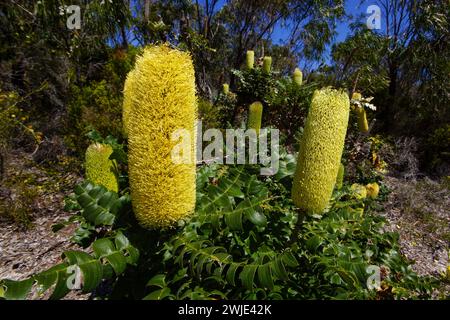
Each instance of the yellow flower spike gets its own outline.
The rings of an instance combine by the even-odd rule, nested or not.
[[[223,94],[227,95],[229,92],[229,85],[225,83],[223,85]]]
[[[352,184],[350,188],[352,192],[352,196],[357,199],[359,199],[361,200],[366,198],[367,196],[367,191],[365,187],[365,186],[355,183],[356,184]]]
[[[298,68],[296,68],[293,74],[293,79],[295,83],[299,86],[303,85],[302,84],[302,80],[303,76],[301,70]]]
[[[339,168],[341,163],[341,159],[349,116],[350,103],[349,98],[347,93],[329,88],[315,91],[304,128],[304,132],[300,144],[300,151],[298,155],[297,165],[292,188],[292,197],[295,204],[300,208],[310,213],[321,213],[326,207],[332,194]]]
[[[367,133],[369,129],[367,117],[365,109],[362,107],[356,107],[355,111],[356,111],[358,118],[358,127],[361,133]]]
[[[262,119],[263,106],[262,103],[258,101],[251,104],[249,108],[248,128],[250,129],[254,129],[255,131],[258,136],[260,131]]]
[[[367,196],[372,199],[378,198],[377,197],[378,195],[380,190],[379,185],[376,183],[370,183],[366,185]]]
[[[246,65],[248,69],[253,69],[254,67],[254,51],[250,50],[248,50],[246,54]]]
[[[195,81],[193,62],[189,53],[170,48],[168,45],[147,47],[141,56],[137,58],[136,65],[133,72],[134,84],[128,94],[133,95],[132,106],[129,117],[128,136],[129,150],[128,154],[129,176],[132,203],[135,215],[141,225],[147,228],[173,227],[177,221],[186,217],[192,213],[195,207],[196,192],[195,187],[196,179],[195,142],[196,104]],[[173,147],[182,140],[172,142],[172,135],[181,129],[189,134],[183,145],[190,153],[190,160],[186,163],[181,163],[172,159]]]
[[[115,161],[109,159],[113,151],[112,147],[110,145],[95,143],[89,146],[86,151],[85,160],[86,174],[86,178],[96,184],[103,186],[109,190],[114,192],[118,192],[118,180]]]
[[[273,59],[269,56],[265,56],[263,59],[263,71],[265,74],[269,74],[271,70],[272,60]]]
[[[357,92],[354,92],[352,95],[352,100],[361,100],[362,98],[362,97],[361,93]]]

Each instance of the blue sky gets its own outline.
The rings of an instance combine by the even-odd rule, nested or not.
[[[366,0],[363,1],[359,0],[345,0],[345,9],[346,13],[355,17],[362,15],[367,16],[366,13],[367,7],[372,4],[374,4],[374,1]],[[351,21],[346,20],[338,23],[336,30],[336,36],[332,43],[328,47],[326,52],[324,56],[325,62],[329,63],[331,58],[330,55],[331,50],[331,46],[336,43],[344,41],[351,32],[349,25]],[[286,30],[278,26],[274,31],[272,36],[272,40],[276,43],[282,43],[289,35]]]
[[[360,14],[366,15],[366,11],[368,6],[372,4],[376,4],[374,0],[345,0],[345,9],[346,13],[355,16],[362,15]],[[349,27],[349,21],[346,21],[338,23],[336,31],[337,33],[335,38],[333,42],[327,49],[327,51],[323,57],[327,63],[330,62],[330,53],[332,44],[344,41],[351,31]],[[289,35],[286,29],[281,28],[280,26],[276,26],[274,31],[272,37],[273,42],[279,44],[283,42]],[[226,2],[225,0],[219,0],[216,10],[220,9]],[[202,0],[199,2],[204,3],[204,0]]]

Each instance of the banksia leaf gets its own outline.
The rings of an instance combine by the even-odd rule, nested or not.
[[[266,56],[265,58],[264,56],[263,63],[263,71],[265,74],[269,74],[271,70],[272,58],[268,56]]]
[[[118,179],[116,165],[115,161],[109,159],[109,158],[113,152],[112,146],[106,144],[94,143],[87,148],[85,156],[86,178],[96,184],[104,186],[107,189],[114,192],[118,192]]]
[[[188,53],[173,49],[166,45],[145,48],[142,55],[137,59],[134,71],[134,84],[130,94],[134,95],[135,103],[130,113],[128,142],[129,146],[128,162],[129,166],[129,177],[133,209],[138,220],[142,226],[149,228],[173,226],[177,221],[189,215],[194,210],[195,202],[195,178],[196,173],[195,150],[195,133],[196,109],[195,81],[194,70],[192,60]],[[173,152],[179,146],[180,159],[173,159]]]
[[[341,163],[339,167],[339,168],[336,180],[336,187],[339,191],[341,189],[343,185],[343,181],[344,177],[345,169],[344,165]]]
[[[223,94],[227,95],[229,92],[229,85],[227,84],[223,84]]]
[[[367,196],[372,199],[373,199],[377,198],[380,189],[378,184],[376,183],[370,183],[366,185]]]
[[[124,88],[124,95],[122,111],[123,132],[125,137],[128,135],[128,131],[129,117],[132,106],[133,101],[133,95],[131,94],[133,85],[134,83],[134,74],[132,70],[131,72],[129,72],[125,81]]]
[[[293,74],[293,79],[295,83],[299,86],[303,85],[302,84],[302,82],[303,76],[301,70],[298,68],[296,68]]]
[[[254,51],[250,50],[248,50],[246,54],[246,65],[248,69],[253,69],[254,67]]]
[[[367,133],[369,129],[366,112],[364,108],[362,107],[358,107],[355,109],[358,117],[358,127],[361,133]]]
[[[263,110],[263,106],[261,102],[255,102],[250,105],[249,109],[248,126],[249,129],[254,129],[255,131],[258,136],[261,128],[262,114]]]
[[[348,95],[344,92],[328,88],[327,89],[317,90],[314,94],[302,136],[300,146],[300,151],[298,155],[297,165],[292,188],[292,197],[295,204],[300,208],[311,213],[321,213],[326,207],[332,194],[341,161],[348,121],[350,104]]]

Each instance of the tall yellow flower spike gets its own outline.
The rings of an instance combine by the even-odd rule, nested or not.
[[[170,227],[193,212],[195,205],[195,181],[196,177],[195,146],[196,100],[194,68],[191,57],[188,53],[173,49],[166,45],[147,47],[137,61],[133,72],[134,84],[129,93],[133,95],[133,102],[129,118],[128,136],[129,148],[128,160],[129,164],[129,177],[132,201],[134,212],[141,225],[147,228]],[[190,154],[187,162],[181,162],[173,161],[172,154],[175,146],[181,143]],[[181,135],[181,140],[172,140],[173,134],[177,132],[184,132],[189,136]]]
[[[248,69],[253,69],[254,67],[254,51],[250,50],[248,50],[246,54],[246,65]]]
[[[248,128],[256,130],[255,131],[258,136],[261,128],[263,106],[261,102],[257,101],[257,102],[252,103],[249,108]]]
[[[349,116],[350,103],[348,94],[342,91],[326,88],[315,92],[312,101],[305,125],[298,156],[296,172],[295,172],[292,191],[292,197],[295,204],[300,208],[310,213],[321,213],[327,206],[333,190],[340,165]]]
[[[358,118],[358,127],[361,133],[367,133],[369,129],[369,127],[366,112],[364,108],[362,107],[356,107],[356,110],[355,108]]]

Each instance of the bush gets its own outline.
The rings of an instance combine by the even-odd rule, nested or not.
[[[437,129],[431,133],[427,139],[425,147],[426,151],[425,154],[426,168],[437,171],[441,175],[450,175],[450,124],[449,124]]]

